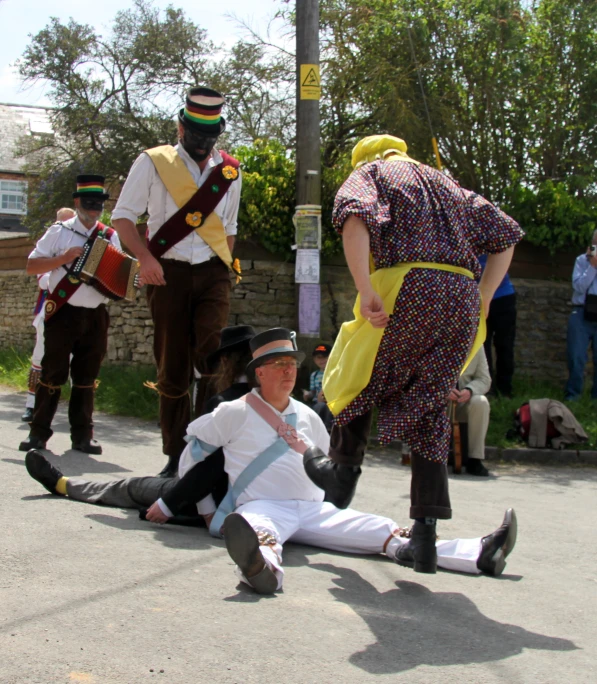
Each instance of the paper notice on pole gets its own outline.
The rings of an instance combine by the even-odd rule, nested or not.
[[[296,234],[296,243],[299,248],[304,248],[319,249],[321,245],[321,215],[304,215],[296,213],[294,219]]]
[[[296,249],[295,283],[319,283],[320,269],[319,251],[316,249]]]
[[[301,284],[299,288],[299,334],[304,335],[319,336],[320,330],[320,315],[321,301],[320,284]]]

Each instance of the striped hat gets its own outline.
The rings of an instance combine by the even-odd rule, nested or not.
[[[190,129],[204,134],[208,136],[216,137],[225,131],[225,120],[220,114],[225,101],[223,96],[217,91],[204,87],[196,87],[188,90],[185,107],[179,111],[179,122]]]
[[[293,333],[289,330],[285,328],[277,327],[258,334],[253,337],[250,342],[250,347],[252,355],[252,359],[247,366],[247,372],[252,372],[266,361],[270,359],[282,356],[290,356],[296,359],[300,362],[304,361],[305,356],[304,352],[297,350],[293,338]]]
[[[98,175],[85,174],[81,175],[77,175],[76,184],[77,182],[76,190],[72,195],[73,198],[82,197],[86,197],[94,199],[106,200],[109,199],[109,195],[105,191],[104,184],[105,180],[104,176]]]

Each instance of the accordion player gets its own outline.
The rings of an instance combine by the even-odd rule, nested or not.
[[[105,296],[116,301],[123,300],[134,301],[139,287],[139,262],[114,246],[106,239],[98,237],[91,243],[85,245],[83,254],[76,260],[70,270],[69,277],[77,278],[96,289]]]

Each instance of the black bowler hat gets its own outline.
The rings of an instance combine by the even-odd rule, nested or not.
[[[247,371],[252,372],[266,361],[270,359],[282,356],[290,356],[296,359],[300,362],[304,361],[305,356],[304,352],[298,351],[295,347],[293,339],[293,333],[289,330],[285,328],[277,327],[258,334],[253,337],[250,343],[250,348],[252,353],[253,359],[247,366]]]
[[[212,353],[209,357],[210,362],[216,361],[222,353],[232,351],[236,348],[249,347],[248,343],[256,334],[254,328],[249,325],[239,325],[222,328],[221,335],[220,345],[216,351]]]
[[[105,177],[100,175],[84,174],[80,175],[77,175],[76,182],[77,183],[76,190],[72,195],[73,198],[88,198],[103,201],[109,199],[109,195],[105,191],[104,185],[105,181]]]
[[[182,125],[192,131],[200,133],[210,137],[217,137],[225,131],[225,119],[220,115],[225,99],[220,93],[212,89],[204,87],[196,87],[188,90],[186,98],[186,106],[179,111],[179,120]]]

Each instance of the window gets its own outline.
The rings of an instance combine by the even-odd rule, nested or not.
[[[14,214],[25,215],[27,212],[27,183],[20,181],[12,181],[2,180],[0,183],[0,213],[7,214]]]

